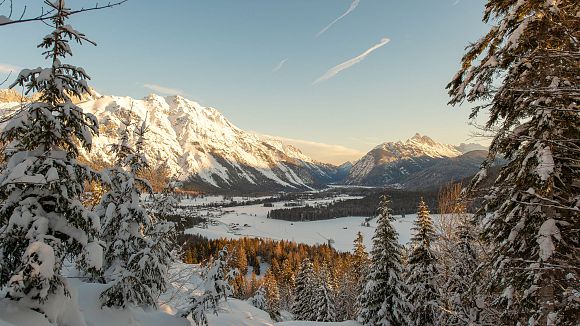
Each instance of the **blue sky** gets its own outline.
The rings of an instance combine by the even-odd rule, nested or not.
[[[217,108],[232,122],[243,129],[292,139],[309,154],[334,162],[347,158],[354,159],[381,142],[410,138],[416,131],[446,143],[474,142],[469,136],[474,127],[468,125],[469,107],[450,108],[444,87],[455,73],[466,45],[480,37],[487,28],[481,21],[484,1],[463,0],[190,0],[131,0],[122,6],[74,17],[71,24],[97,42],[98,46],[74,47],[71,62],[83,66],[93,79],[91,85],[104,94],[142,97],[150,93],[180,93],[205,105]],[[35,67],[44,64],[36,45],[50,28],[40,23],[10,25],[0,28],[3,50],[0,56],[0,78],[7,67]],[[87,0],[68,1],[72,7],[94,3]],[[324,150],[333,151],[335,158],[322,158]],[[16,6],[39,1],[17,1]],[[368,55],[351,60],[369,50]],[[0,14],[6,14],[6,8],[0,8]]]

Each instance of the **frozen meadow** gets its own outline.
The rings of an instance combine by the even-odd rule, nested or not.
[[[344,252],[352,250],[353,241],[359,231],[363,234],[365,245],[369,251],[372,246],[372,238],[376,225],[376,219],[369,220],[369,226],[363,226],[367,217],[354,216],[315,221],[293,222],[267,218],[268,212],[274,209],[286,208],[283,206],[288,202],[275,202],[272,207],[266,207],[259,205],[240,206],[208,209],[203,207],[198,208],[199,215],[208,217],[211,221],[205,226],[196,226],[185,231],[190,234],[198,234],[211,239],[227,238],[234,239],[245,237],[255,237],[276,240],[285,240],[312,245],[328,243],[329,238],[333,241],[332,246],[336,249]],[[411,227],[417,214],[407,214],[406,216],[396,215],[394,225],[399,235],[399,243],[405,245],[411,237]],[[194,205],[213,204],[222,202],[227,203],[221,196],[215,196],[183,201],[183,205]],[[328,204],[332,201],[356,198],[360,197],[343,196],[339,197],[304,201],[304,205]],[[240,197],[232,200],[239,202],[244,199]],[[432,214],[433,219],[438,221],[438,215]]]

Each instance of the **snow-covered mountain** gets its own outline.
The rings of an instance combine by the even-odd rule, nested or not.
[[[454,161],[462,161],[463,155],[455,146],[439,143],[433,140],[427,136],[423,136],[417,133],[411,138],[405,141],[391,142],[387,142],[379,145],[370,151],[353,165],[346,179],[346,184],[356,185],[379,186],[404,187],[407,179],[412,179],[413,175],[431,168],[429,175],[435,175],[439,173],[437,170],[433,170],[433,166],[439,166],[441,162],[451,158],[458,158]],[[464,173],[476,173],[479,162],[468,171],[462,170],[458,177],[465,177]],[[428,186],[429,181],[425,180],[425,186]]]
[[[105,163],[110,162],[109,145],[117,142],[117,131],[127,117],[131,117],[133,122],[138,123],[146,119],[148,126],[146,146],[146,156],[153,165],[164,163],[176,174],[190,186],[204,190],[234,190],[257,191],[280,190],[304,190],[333,181],[337,167],[317,162],[303,154],[296,148],[273,138],[244,131],[234,125],[214,108],[204,106],[179,96],[163,97],[151,94],[140,101],[129,97],[103,96],[98,94],[79,104],[85,111],[94,114],[100,122],[100,135],[95,137],[92,152],[83,154],[90,160],[101,160]]]
[[[153,166],[165,164],[186,183],[187,187],[204,191],[232,191],[261,192],[277,190],[302,190],[323,186],[330,183],[344,183],[353,185],[419,188],[423,183],[426,187],[435,182],[448,182],[450,178],[457,180],[475,173],[484,157],[483,152],[476,155],[465,152],[478,147],[473,144],[455,146],[438,143],[428,137],[417,134],[406,141],[388,142],[378,145],[355,163],[347,162],[338,167],[318,162],[305,155],[298,149],[274,137],[247,132],[235,126],[214,108],[204,106],[179,96],[163,97],[151,94],[140,101],[129,97],[106,96],[95,93],[91,96],[86,96],[79,105],[87,112],[94,114],[100,122],[100,135],[95,138],[92,153],[82,153],[91,161],[110,162],[109,145],[117,142],[117,131],[128,116],[136,124],[146,119],[149,127],[147,134],[146,155]],[[0,90],[0,107],[7,107],[22,99],[21,95],[12,90]]]
[[[488,147],[482,145],[477,143],[462,143],[459,145],[454,147],[462,153],[465,153],[473,151],[487,151]]]
[[[130,115],[137,121],[147,120],[149,127],[147,134],[147,155],[151,162],[166,162],[171,170],[178,174],[192,186],[203,189],[220,189],[258,191],[281,189],[306,189],[331,181],[335,170],[332,166],[316,162],[302,153],[297,148],[283,143],[276,139],[244,131],[234,125],[214,108],[204,106],[179,96],[162,97],[152,94],[141,100],[137,100],[127,97],[103,96],[80,104],[83,109],[96,115],[101,125],[101,134],[95,141],[94,147],[88,158],[106,157],[107,145],[116,141],[116,132],[125,116]]]

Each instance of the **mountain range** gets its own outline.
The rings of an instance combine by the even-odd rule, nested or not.
[[[388,186],[394,188],[416,189],[427,188],[440,185],[451,180],[457,180],[472,175],[477,172],[481,164],[487,155],[487,151],[481,149],[462,152],[466,146],[453,146],[436,142],[427,136],[423,136],[417,133],[411,138],[405,141],[391,142],[386,142],[375,147],[354,164],[345,180],[346,184],[353,185],[376,186]],[[470,145],[470,149],[478,147]]]
[[[87,159],[110,164],[109,145],[117,142],[117,130],[129,119],[137,124],[146,119],[148,127],[146,138],[146,156],[152,164],[164,164],[190,188],[207,192],[234,191],[254,192],[311,190],[330,184],[345,184],[355,186],[380,186],[419,189],[466,177],[475,173],[487,153],[481,145],[465,144],[455,146],[438,143],[428,137],[417,134],[406,141],[388,142],[378,145],[355,163],[347,162],[339,166],[319,162],[305,155],[298,149],[275,138],[245,131],[232,124],[217,110],[179,96],[164,97],[152,94],[140,100],[128,97],[106,96],[95,93],[78,103],[85,111],[94,114],[100,122],[100,135],[93,140],[93,150],[89,153],[82,153]],[[0,108],[13,106],[16,101],[22,99],[13,91],[0,90]]]

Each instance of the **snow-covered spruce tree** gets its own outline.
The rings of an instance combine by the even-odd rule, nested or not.
[[[340,265],[334,267],[337,273],[337,285],[335,291],[336,321],[352,320],[356,319],[360,310],[357,299],[364,286],[365,276],[368,271],[369,259],[363,241],[363,236],[359,231],[353,243],[354,245],[353,252],[350,259]]]
[[[167,217],[175,213],[175,211],[179,204],[178,198],[176,198],[175,193],[176,188],[179,183],[174,177],[171,177],[161,192],[155,196],[152,206],[152,210],[158,219],[167,219]]]
[[[462,67],[447,87],[452,98],[450,104],[456,105],[464,101],[484,101],[483,105],[476,106],[470,116],[475,117],[483,108],[490,112],[485,128],[495,134],[482,170],[469,187],[475,191],[495,158],[501,155],[509,160],[485,198],[484,205],[477,215],[484,226],[483,235],[487,241],[495,246],[490,263],[491,274],[487,291],[495,296],[494,305],[502,314],[502,322],[510,324],[576,325],[580,314],[580,269],[580,238],[577,233],[580,228],[580,143],[579,74],[580,2],[573,0],[523,1],[519,0],[488,0],[483,21],[494,25],[483,38],[469,46],[462,60]]]
[[[435,325],[438,323],[440,310],[439,305],[440,298],[436,281],[438,276],[437,265],[437,260],[431,248],[431,244],[435,239],[435,231],[431,217],[427,206],[421,197],[416,218],[413,229],[414,233],[411,239],[411,247],[408,259],[407,272],[407,283],[409,290],[407,298],[412,307],[409,318],[412,325],[423,326]]]
[[[217,315],[220,301],[223,297],[224,301],[233,294],[232,288],[230,284],[231,279],[236,275],[235,271],[228,271],[228,252],[225,246],[218,254],[217,258],[209,262],[208,266],[203,270],[202,275],[203,282],[201,285],[202,294],[192,296],[190,305],[181,316],[190,318],[199,326],[208,326],[207,314],[207,310]]]
[[[131,123],[125,121],[125,127],[120,129],[120,142],[110,148],[115,158],[115,166],[102,172],[110,190],[106,192],[96,210],[103,222],[102,239],[106,244],[104,270],[105,280],[112,285],[101,294],[101,301],[104,306],[114,307],[139,306],[156,307],[159,295],[164,292],[168,284],[167,275],[169,267],[174,260],[172,240],[173,223],[156,220],[144,207],[141,197],[142,189],[151,192],[148,181],[136,177],[140,170],[148,165],[142,152],[146,128],[145,121],[134,131],[137,139],[134,149],[130,143],[129,130]]]
[[[264,286],[260,286],[249,300],[252,305],[257,308],[266,311],[267,308],[266,291],[264,288]]]
[[[316,311],[316,318],[313,320],[324,322],[331,322],[336,321],[336,317],[335,296],[331,284],[330,273],[327,266],[324,264],[320,269],[319,276],[318,274],[315,282],[317,283],[314,301],[314,307]]]
[[[359,230],[353,244],[354,245],[353,254],[353,263],[351,272],[353,275],[353,280],[356,286],[356,293],[361,293],[364,285],[365,276],[369,269],[370,259],[365,246],[363,242],[363,235]]]
[[[295,319],[300,320],[316,320],[316,309],[314,305],[317,293],[317,289],[315,287],[315,274],[312,262],[307,257],[302,263],[296,278],[296,285],[294,293],[295,300],[292,309]]]
[[[65,22],[71,13],[62,1],[44,1],[54,13],[51,23],[54,28],[37,47],[44,49],[43,55],[51,62],[50,68],[23,69],[11,87],[18,85],[24,88],[26,94],[39,93],[37,100],[26,104],[10,118],[0,134],[1,142],[6,144],[3,153],[5,164],[0,174],[0,278],[0,287],[8,287],[8,296],[15,300],[21,300],[38,310],[45,312],[42,306],[55,293],[68,293],[65,280],[60,274],[64,258],[75,259],[79,267],[86,272],[95,273],[101,268],[102,249],[96,239],[100,230],[100,220],[82,205],[80,198],[84,190],[84,181],[95,180],[97,174],[77,161],[79,146],[90,151],[93,136],[98,130],[97,120],[73,103],[73,98],[78,98],[90,91],[86,81],[89,77],[82,68],[62,63],[61,59],[71,55],[70,42],[92,42]]]
[[[394,219],[389,208],[390,201],[387,196],[382,196],[378,210],[377,225],[373,239],[373,247],[371,253],[371,263],[364,288],[359,297],[360,312],[358,318],[359,322],[366,326],[377,326],[381,325],[388,326],[409,325],[408,315],[411,307],[406,298],[407,288],[402,278],[403,268],[401,264],[401,246],[397,243],[398,235],[391,223]]]
[[[358,279],[362,279],[363,275],[366,270],[369,263],[369,256],[367,252],[363,241],[364,241],[362,233],[359,231],[353,243],[353,265],[357,280]]]
[[[269,269],[264,276],[263,285],[265,289],[266,295],[266,307],[265,311],[267,311],[272,319],[276,321],[280,321],[281,317],[280,312],[280,295],[278,283],[276,279]]]
[[[452,326],[467,325],[483,325],[492,324],[490,321],[490,314],[486,314],[486,299],[484,294],[480,292],[482,274],[486,270],[478,269],[479,261],[475,240],[475,225],[467,218],[461,218],[456,225],[456,232],[457,242],[450,248],[454,254],[452,260],[447,263],[451,264],[449,273],[442,287],[442,303],[444,306],[440,315],[440,324]]]
[[[282,265],[281,276],[278,283],[280,292],[280,307],[282,310],[291,311],[294,300],[294,295],[295,281],[296,273],[293,266],[292,259],[289,258],[285,259]]]
[[[233,297],[239,299],[246,299],[247,278],[246,277],[248,270],[248,266],[247,255],[245,249],[240,245],[233,247],[230,257],[229,261],[230,269],[235,269],[239,272],[237,276],[233,279],[231,283],[233,292]]]
[[[338,321],[352,320],[352,319],[356,318],[355,312],[356,308],[354,304],[358,295],[358,293],[354,291],[355,287],[352,276],[348,270],[338,276],[337,283],[337,287],[335,290],[335,295],[334,299],[335,305],[335,320]]]

